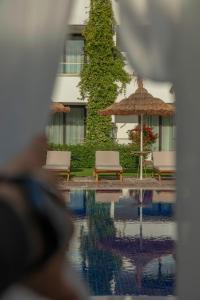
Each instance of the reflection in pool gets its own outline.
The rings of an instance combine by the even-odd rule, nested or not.
[[[91,291],[91,295],[174,295],[175,291],[175,252],[176,230],[174,215],[175,203],[175,191],[129,190],[74,190],[66,194],[67,201],[74,214],[76,228],[76,232],[70,252],[74,266],[81,273],[88,283]]]

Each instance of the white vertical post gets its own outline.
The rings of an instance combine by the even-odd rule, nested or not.
[[[110,212],[110,216],[113,220],[114,218],[114,214],[115,206],[115,202],[113,201],[111,201]]]
[[[143,116],[141,113],[141,121],[140,136],[140,153],[141,151],[140,156],[140,180],[144,179],[143,178],[143,153],[142,155],[143,149]]]
[[[144,190],[140,189],[140,250],[142,250],[143,246],[143,237],[142,228],[143,224],[142,226],[143,220],[143,191]]]

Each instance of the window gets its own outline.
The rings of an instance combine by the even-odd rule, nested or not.
[[[158,137],[157,142],[153,145],[152,150],[163,150],[170,151],[175,150],[176,143],[175,132],[175,125],[174,118],[170,116],[170,117],[147,116],[146,116],[144,118],[144,123],[153,128],[154,132],[158,134]]]
[[[84,41],[81,35],[75,34],[77,35],[71,35],[70,39],[66,42],[65,43],[61,62],[59,66],[59,68],[58,73],[63,74],[79,74],[82,68],[84,61]]]
[[[176,132],[174,118],[172,117],[162,117],[162,129],[161,136],[162,134],[161,149],[164,150],[175,150],[176,144],[176,139],[175,134]]]
[[[71,107],[71,109],[69,113],[56,113],[53,115],[49,125],[47,129],[48,138],[50,143],[59,144],[76,144],[83,143],[85,136],[85,119],[86,111],[84,106],[73,106],[75,107]]]
[[[158,134],[158,138],[154,144],[152,146],[152,151],[154,151],[159,150],[160,140],[160,135],[159,118],[158,116],[144,116],[144,124],[145,124],[151,127],[152,128],[154,133]]]

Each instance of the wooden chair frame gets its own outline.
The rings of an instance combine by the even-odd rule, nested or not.
[[[117,177],[118,175],[121,182],[123,181],[123,170],[114,170],[116,171],[107,169],[102,170],[104,169],[100,170],[95,168],[93,174],[95,178],[95,181],[98,182],[99,182],[99,175],[102,174],[116,174]]]

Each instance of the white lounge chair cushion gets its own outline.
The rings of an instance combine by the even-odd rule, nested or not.
[[[174,166],[155,166],[155,170],[156,169],[160,171],[174,171],[175,172],[176,171],[176,167]]]
[[[101,170],[116,171],[122,171],[122,167],[119,165],[114,166],[110,165],[96,165],[96,170]]]
[[[70,169],[70,166],[55,164],[51,164],[53,165],[45,165],[44,168],[50,170],[58,170],[65,171]]]
[[[71,157],[71,152],[69,151],[49,151],[47,152],[46,165],[55,165],[53,164],[62,165],[70,165]]]
[[[153,161],[154,167],[161,170],[162,169],[174,170],[176,169],[175,152],[176,151],[157,151],[153,152]]]
[[[47,152],[46,165],[43,167],[46,169],[54,171],[67,171],[67,173],[70,169],[71,157],[71,152],[69,151],[49,151]]]
[[[117,151],[96,151],[96,160],[95,165],[96,169],[102,170],[103,169],[117,171],[121,171],[122,169],[121,165],[120,167],[119,152]]]

